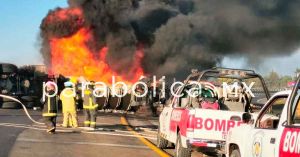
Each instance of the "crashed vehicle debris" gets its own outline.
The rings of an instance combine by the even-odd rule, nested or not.
[[[201,71],[203,72],[194,71],[188,76],[183,85],[178,87],[175,93],[167,102],[159,118],[159,127],[157,137],[157,146],[160,148],[167,148],[168,144],[171,143],[175,144],[175,153],[177,157],[190,157],[193,150],[199,149],[200,151],[204,151],[210,150],[224,155],[224,150],[226,137],[229,130],[244,123],[243,120],[243,115],[247,112],[253,112],[257,110],[258,106],[262,106],[258,100],[265,99],[269,99],[270,95],[263,79],[260,75],[251,70],[217,68]],[[236,86],[233,90],[241,89],[242,97],[240,101],[238,100],[234,101],[225,99],[226,90],[231,89],[226,84],[233,81],[237,81],[236,85],[241,85],[240,87]],[[255,82],[254,88],[260,88],[260,92],[256,93],[251,93],[250,89],[249,82]],[[199,95],[189,95],[196,90]],[[203,87],[201,88],[196,88],[199,84]]]
[[[2,63],[0,65],[0,76],[1,74],[0,81],[0,94],[3,94],[11,96],[15,98],[18,98],[19,84],[17,80],[18,80],[18,78],[17,74],[18,70],[17,66],[16,66],[12,64]],[[8,99],[2,98],[0,98],[0,108],[8,108],[6,109],[20,108],[20,106],[19,104]]]
[[[27,108],[40,107],[39,101],[42,95],[42,82],[47,80],[47,76],[45,72],[45,66],[40,65],[36,65],[26,66],[18,68],[16,65],[7,63],[0,63],[0,93],[5,95],[10,96],[19,100],[25,104]],[[21,108],[21,105],[18,103],[9,99],[4,98],[0,98],[0,108],[11,109],[16,109]]]

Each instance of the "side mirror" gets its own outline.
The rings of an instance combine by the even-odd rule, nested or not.
[[[252,119],[252,115],[249,113],[247,112],[242,115],[242,119],[243,123],[249,123]]]

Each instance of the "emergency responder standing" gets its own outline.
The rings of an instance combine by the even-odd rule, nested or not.
[[[95,95],[94,97],[92,90],[93,92],[93,85],[88,85],[86,89],[84,90],[83,105],[84,112],[85,116],[84,126],[87,127],[91,127],[89,128],[95,129],[96,127],[96,117],[98,105],[96,102],[96,100]]]
[[[151,83],[149,89],[149,91],[147,97],[147,101],[148,99],[147,103],[151,106],[150,107],[152,114],[153,117],[158,117],[157,110],[157,106],[156,108],[155,103],[159,102],[159,96],[160,90],[159,92],[158,88],[154,88],[158,85],[156,83],[154,86],[154,83]]]
[[[62,100],[63,119],[63,127],[71,127],[76,128],[78,127],[77,118],[76,108],[75,99],[76,96],[75,89],[72,89],[72,83],[70,82],[66,82],[64,83],[65,89],[61,92],[60,96],[61,102]]]
[[[49,84],[46,86],[46,90],[47,94],[45,98],[43,112],[43,114],[42,114],[44,118],[46,126],[47,126],[47,132],[51,134],[55,133],[56,125],[56,120],[58,108],[57,103],[57,98],[58,97],[54,96],[55,92],[55,87],[53,84]]]

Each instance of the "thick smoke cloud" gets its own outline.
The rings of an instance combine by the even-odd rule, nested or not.
[[[95,41],[88,43],[91,49],[99,49],[105,45],[109,47],[109,52],[107,57],[107,61],[113,69],[123,74],[126,74],[126,67],[130,67],[134,58],[135,51],[141,44],[144,48],[145,54],[143,61],[143,68],[147,74],[174,76],[175,74],[181,78],[193,68],[203,69],[217,65],[225,55],[231,55],[249,58],[248,62],[256,65],[265,58],[272,56],[288,55],[299,47],[300,37],[300,13],[299,9],[300,5],[300,0],[254,0],[250,1],[242,0],[228,0],[224,1],[216,0],[69,0],[70,7],[79,7],[83,10],[84,20],[74,16],[63,22],[56,22],[49,24],[44,21],[41,26],[42,38],[47,42],[48,35],[63,36],[70,35],[80,27],[88,27],[92,29]],[[46,43],[43,45],[42,52],[46,60],[49,53]],[[48,17],[59,9],[49,12]]]
[[[167,24],[163,26],[155,32],[155,42],[146,52],[146,59],[144,65],[149,69],[157,69],[154,73],[162,74],[176,72],[183,72],[192,67],[207,68],[216,64],[226,55],[241,56],[248,58],[248,62],[256,65],[265,58],[276,55],[287,55],[299,47],[299,39],[300,28],[298,23],[299,19],[297,6],[300,6],[298,1],[254,1],[230,0],[225,1],[213,0],[201,0],[194,1],[193,8],[188,15],[179,15],[169,20]]]

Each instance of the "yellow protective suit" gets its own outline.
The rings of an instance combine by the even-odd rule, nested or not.
[[[64,118],[63,119],[63,127],[67,127],[69,126],[74,127],[78,127],[77,116],[75,100],[75,96],[71,94],[73,94],[73,93],[72,89],[66,88],[61,92],[60,97],[60,98],[62,102],[62,109]]]

